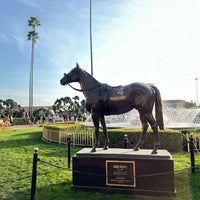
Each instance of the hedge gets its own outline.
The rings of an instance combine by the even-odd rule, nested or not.
[[[63,122],[59,123],[45,124],[44,126],[49,129],[54,130],[62,131],[67,130],[65,131],[70,131],[71,129],[79,131],[77,130],[84,128],[84,127],[83,123],[75,122],[70,122],[64,123],[66,122]]]
[[[108,133],[110,142],[110,147],[115,148],[124,148],[124,135],[126,134],[128,138],[129,142],[133,147],[137,143],[141,134],[141,129],[131,128],[120,128],[116,129],[108,129]],[[160,145],[159,149],[165,149],[171,152],[181,151],[182,149],[182,135],[180,131],[168,129],[164,129],[166,130],[159,131],[159,141]],[[153,149],[154,143],[154,135],[150,128],[148,130],[144,138],[144,143],[141,148],[148,149]],[[100,133],[100,141],[101,145],[103,145],[105,140],[102,130]]]
[[[108,129],[108,133],[110,142],[109,146],[112,148],[124,148],[124,135],[126,134],[128,138],[129,142],[133,147],[137,143],[141,134],[141,129],[137,128],[118,128],[114,129]],[[171,152],[181,151],[182,149],[182,135],[180,131],[169,129],[164,129],[166,130],[159,131],[159,141],[160,145],[159,149],[165,149]],[[64,131],[62,130],[79,132],[84,129],[88,129],[87,128],[86,126],[85,128],[83,123],[77,123],[72,122],[68,123],[57,123],[49,124],[45,125],[45,127],[52,130],[62,131]],[[154,143],[154,135],[151,129],[149,128],[145,136],[143,146],[140,148],[153,149]],[[101,148],[104,144],[105,138],[103,134],[102,130],[100,130],[99,139],[100,137],[100,146]]]
[[[13,121],[13,125],[26,125],[31,124],[29,122],[29,118],[14,118]]]

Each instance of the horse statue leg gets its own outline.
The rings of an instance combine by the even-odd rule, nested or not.
[[[103,149],[106,150],[109,148],[109,139],[107,130],[105,121],[105,117],[103,115],[102,117],[101,115],[100,120],[102,126],[105,139],[105,144]]]
[[[91,152],[96,152],[96,149],[99,145],[99,115],[93,112],[92,113],[92,118],[94,126],[95,132],[95,144],[92,148]]]
[[[160,145],[159,141],[158,140],[158,126],[156,122],[153,122],[151,125],[151,127],[154,132],[154,147],[152,153],[153,154],[157,154],[157,151]]]
[[[157,151],[160,145],[158,141],[158,125],[153,116],[152,113],[147,113],[146,116],[147,120],[149,123],[154,133],[154,147],[152,151],[152,154],[157,154]]]
[[[144,142],[144,137],[148,128],[148,124],[146,119],[143,113],[139,112],[140,118],[142,125],[142,132],[140,136],[140,138],[138,142],[134,148],[134,151],[138,151],[140,147]]]

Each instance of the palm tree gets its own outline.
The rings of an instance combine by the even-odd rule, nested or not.
[[[27,36],[28,40],[31,40],[32,41],[31,58],[30,70],[29,85],[29,115],[32,116],[33,112],[33,71],[34,55],[34,45],[36,42],[36,41],[39,37],[38,38],[38,34],[35,30],[36,27],[41,25],[39,19],[38,21],[37,17],[30,17],[30,19],[28,21],[28,25],[32,27],[32,30],[28,32]]]

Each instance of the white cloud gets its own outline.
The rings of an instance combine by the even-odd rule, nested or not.
[[[145,0],[141,1],[129,0],[124,1],[118,0],[108,1],[102,0],[93,2],[93,49],[94,75],[99,81],[113,85],[126,84],[138,81],[155,83],[160,89],[164,99],[177,99],[194,100],[196,91],[194,77],[200,77],[199,67],[200,63],[199,51],[200,53],[200,17],[199,13],[200,7],[200,0],[175,0],[171,1],[167,0]],[[70,88],[61,86],[59,81],[63,74],[73,68],[77,61],[86,71],[90,72],[89,25],[89,0],[87,4],[81,0],[71,1],[61,1],[51,2],[47,1],[19,0],[18,7],[19,12],[13,16],[12,13],[6,13],[2,16],[4,20],[0,41],[7,44],[17,54],[20,50],[22,57],[13,61],[13,71],[17,70],[16,66],[22,66],[29,67],[30,45],[26,40],[26,35],[29,29],[26,23],[29,15],[37,16],[41,22],[41,27],[37,28],[39,35],[39,39],[35,47],[34,75],[35,103],[36,104],[48,101],[53,103],[56,98],[63,96],[72,96],[77,93]],[[27,96],[28,91],[24,90],[24,95]],[[21,69],[27,72],[27,68]],[[6,91],[9,95],[10,90]],[[22,80],[18,80],[21,84]]]
[[[141,9],[135,20],[134,14],[129,16],[125,29],[121,35],[120,30],[116,36],[116,32],[111,33],[107,42],[105,39],[105,46],[107,47],[102,54],[97,57],[96,64],[95,75],[104,82],[116,85],[119,84],[125,84],[129,82],[141,81],[146,82],[153,82],[159,86],[162,91],[164,98],[180,99],[183,98],[187,100],[194,99],[194,78],[199,75],[199,70],[200,58],[198,55],[200,51],[200,41],[199,37],[200,29],[200,14],[199,16],[200,5],[200,1],[183,1],[178,0],[174,1],[153,1]]]

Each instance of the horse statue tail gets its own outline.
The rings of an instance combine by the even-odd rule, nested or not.
[[[156,92],[155,107],[155,115],[156,121],[158,124],[160,130],[164,130],[164,124],[163,117],[162,106],[162,102],[160,93],[159,89],[155,86],[152,85],[152,87]]]

